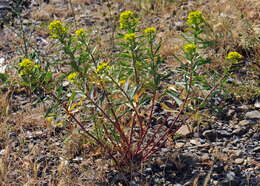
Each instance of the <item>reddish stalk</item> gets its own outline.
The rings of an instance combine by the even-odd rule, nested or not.
[[[117,122],[119,121],[115,122],[114,122],[100,106],[86,94],[85,94],[88,99],[96,106],[109,121],[115,126],[123,140],[124,140],[127,145],[128,143],[127,139],[124,133],[120,127],[119,123]]]
[[[165,141],[166,141],[168,136],[172,133],[172,129],[175,123],[176,123],[180,116],[183,111],[184,111],[186,103],[187,103],[188,98],[189,94],[186,97],[186,98],[183,104],[182,109],[181,109],[176,117],[170,126],[163,135],[159,138],[157,142],[153,142],[155,143],[153,144],[151,150],[149,150],[145,156],[142,158],[144,159],[148,158],[151,154],[149,153],[153,152],[154,153],[153,151],[158,145],[161,141],[162,140],[165,138],[164,142]],[[183,123],[179,126],[179,128],[181,127]],[[147,145],[146,148],[148,147]],[[151,143],[150,144],[151,146]]]
[[[133,144],[132,145],[132,140],[134,132],[134,128],[136,124],[135,118],[136,116],[135,114],[132,120],[133,123],[132,124],[129,138],[129,149],[131,149]]]
[[[157,130],[154,134],[151,142],[147,144],[145,148],[143,150],[144,152],[152,143],[152,148],[148,151],[146,155],[144,155],[143,159],[144,159],[148,158],[151,154],[151,152],[153,153],[157,151],[157,150],[161,148],[158,148],[158,149],[154,151],[155,147],[157,147],[159,143],[163,140],[164,141],[166,141],[170,133],[172,133],[172,129],[174,125],[175,124],[186,107],[186,104],[188,100],[190,93],[189,89],[187,92],[187,94],[181,109],[170,126],[162,136],[155,142],[154,137],[155,139],[155,135],[160,131]],[[190,65],[189,74],[190,77],[188,86],[191,90],[193,77],[192,74],[193,73],[191,68],[193,68]],[[162,125],[159,125],[161,126],[157,128],[162,128]],[[179,127],[183,125],[183,122]],[[153,142],[154,142],[153,145],[152,142]]]
[[[142,143],[143,145],[144,139],[148,131],[148,129],[151,127],[149,126],[151,123],[151,121],[154,108],[155,103],[156,91],[156,89],[153,95],[152,102],[152,106],[151,111],[149,116],[148,127],[147,126],[144,132],[144,134],[142,134],[140,140],[137,145],[137,149],[135,153],[136,153],[137,155],[140,150]]]
[[[121,128],[119,122],[118,117],[117,117],[113,108],[113,106],[110,99],[109,98],[105,92],[105,96],[107,100],[110,107],[110,109],[114,117],[116,126],[121,138],[123,138],[127,146],[128,144],[127,138],[125,134]],[[101,85],[103,90],[105,91],[105,88],[101,80]]]
[[[54,99],[58,101],[61,106],[62,104],[62,106],[65,110],[67,114],[71,117],[84,132],[85,133],[90,137],[93,139],[100,145],[105,149],[107,149],[107,151],[109,155],[114,161],[117,164],[115,165],[119,165],[118,161],[117,161],[113,155],[112,156],[111,150],[108,146],[104,145],[101,141],[89,132],[88,132],[79,120],[75,117],[73,113],[69,112],[69,111],[65,104],[62,102],[60,100],[57,96],[52,93],[50,94],[53,98],[54,96]]]

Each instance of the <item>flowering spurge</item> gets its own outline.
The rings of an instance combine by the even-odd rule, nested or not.
[[[136,36],[137,37],[135,33],[129,33],[124,35],[124,39],[127,41],[131,41],[130,42],[135,40]]]
[[[226,57],[226,59],[227,59],[234,63],[238,62],[239,60],[243,58],[243,56],[237,52],[236,51],[232,51],[231,53],[230,51]]]
[[[32,60],[26,58],[22,60],[19,64],[20,70],[19,74],[22,76],[25,75],[29,75],[31,73],[35,70],[40,68],[40,65],[36,65]]]
[[[53,107],[46,116],[54,118],[48,121],[62,123],[59,127],[65,127],[71,124],[77,124],[89,144],[102,147],[104,153],[108,154],[118,168],[128,167],[129,172],[138,167],[165,144],[185,122],[196,108],[196,104],[203,105],[208,96],[215,90],[217,85],[209,86],[207,75],[208,71],[203,71],[204,65],[210,62],[199,54],[203,49],[202,44],[204,36],[200,38],[200,34],[204,34],[203,29],[204,18],[200,12],[190,13],[187,20],[189,37],[184,41],[188,42],[183,46],[182,58],[177,60],[181,63],[174,74],[165,67],[165,61],[160,54],[161,43],[156,36],[157,31],[155,27],[141,28],[137,15],[131,11],[125,11],[120,14],[120,29],[118,29],[118,44],[116,52],[111,54],[98,48],[95,39],[89,38],[85,29],[81,28],[71,33],[70,28],[60,21],[51,22],[49,26],[50,37],[54,39],[59,45],[58,56],[54,62],[37,69],[33,61],[25,60],[19,65],[19,69],[35,69],[36,73],[29,73],[30,76],[21,76],[25,81],[31,83],[36,78],[35,84],[47,92],[48,98],[52,98]],[[167,113],[157,124],[157,128],[153,126],[157,104],[163,105],[166,100],[170,100],[174,107],[164,109]],[[47,76],[42,76],[46,72],[60,72],[62,69],[64,73],[57,74],[58,78],[52,79],[53,83],[41,84],[45,77],[52,78],[51,73]],[[198,89],[210,93],[205,97],[199,97],[195,94]],[[235,55],[231,55],[227,58],[231,60],[239,59]],[[71,83],[63,85],[64,79]],[[46,88],[49,84],[54,86]],[[40,74],[35,76],[32,74]],[[206,94],[198,94],[203,96]]]
[[[192,44],[185,44],[183,47],[184,52],[189,54],[190,52],[191,54],[196,52],[197,48],[197,46],[196,45],[191,43]]]
[[[49,30],[51,35],[50,37],[54,39],[60,39],[66,37],[66,36],[68,33],[68,29],[69,28],[65,27],[64,23],[63,23],[59,20],[56,20],[52,21],[49,25]]]
[[[120,29],[125,30],[129,32],[134,32],[136,27],[137,27],[138,23],[138,19],[139,20],[134,12],[130,11],[125,11],[120,14]]]
[[[144,32],[144,33],[149,35],[150,34],[154,34],[156,32],[156,28],[154,27],[149,27],[145,29]]]
[[[73,83],[76,79],[78,75],[78,73],[76,72],[72,72],[74,73],[70,73],[67,78],[69,82],[72,82]]]
[[[197,26],[203,23],[204,23],[204,19],[202,13],[203,12],[197,11],[193,11],[195,12],[191,12],[188,14],[187,23],[189,25],[195,25]]]

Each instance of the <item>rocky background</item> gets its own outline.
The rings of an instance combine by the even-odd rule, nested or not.
[[[205,0],[195,1],[138,1],[116,0],[112,1],[98,0],[81,0],[63,1],[59,0],[39,1],[0,0],[0,20],[1,24],[0,35],[0,72],[11,74],[13,84],[7,87],[0,83],[1,90],[0,107],[0,185],[131,185],[172,185],[176,186],[191,185],[257,186],[260,182],[260,111],[259,72],[260,68],[259,57],[259,1],[224,1],[209,1]],[[168,61],[169,67],[174,68],[176,64],[170,54],[180,52],[181,40],[180,35],[185,29],[185,18],[189,11],[200,9],[207,16],[214,31],[214,36],[219,46],[206,52],[216,61],[212,67],[217,69],[228,50],[235,49],[242,53],[245,58],[242,65],[236,72],[236,78],[230,80],[230,96],[227,98],[220,96],[210,100],[212,108],[208,110],[209,116],[199,123],[194,121],[188,124],[193,128],[182,127],[179,132],[180,137],[172,139],[167,146],[142,165],[141,169],[131,173],[131,175],[116,171],[110,165],[110,161],[98,153],[92,154],[94,147],[82,144],[82,137],[75,127],[61,128],[50,126],[43,116],[46,110],[46,104],[33,102],[38,95],[28,96],[26,91],[16,83],[15,64],[22,55],[24,46],[22,38],[24,33],[31,41],[32,46],[36,48],[41,55],[47,56],[52,54],[51,47],[52,43],[48,38],[47,24],[54,19],[60,19],[70,24],[77,24],[91,30],[93,35],[100,35],[99,46],[111,50],[111,39],[120,12],[129,9],[133,10],[140,14],[144,27],[148,25],[158,27],[159,37],[163,39],[163,45],[161,53]],[[159,115],[164,109],[157,109]]]

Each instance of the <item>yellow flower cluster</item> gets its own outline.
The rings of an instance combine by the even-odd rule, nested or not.
[[[134,27],[136,24],[137,26],[138,21],[138,17],[137,19],[135,14],[133,13],[135,12],[129,11],[124,11],[126,12],[122,12],[120,15],[120,29],[128,29]]]
[[[126,82],[126,80],[121,80],[117,83],[121,84],[125,84]]]
[[[78,73],[76,72],[72,73],[70,73],[67,77],[68,81],[73,82],[75,81],[77,76],[78,76]]]
[[[62,22],[58,20],[54,20],[56,21],[52,21],[49,25],[49,30],[51,34],[51,37],[55,39],[58,39],[64,36],[68,33],[68,28],[66,28]]]
[[[185,53],[189,53],[190,54],[195,52],[197,48],[198,47],[194,44],[185,44],[183,47],[183,49]]]
[[[40,68],[40,65],[35,65],[34,62],[29,59],[26,58],[22,60],[19,64],[19,65],[21,69],[19,73],[21,76],[24,75],[29,74],[34,70]]]
[[[85,35],[85,29],[81,28],[77,30],[76,29],[75,34],[79,37],[81,37]]]
[[[136,34],[132,33],[128,33],[130,34],[125,34],[124,37],[125,40],[128,41],[132,41],[137,37]]]
[[[152,34],[156,32],[156,28],[154,27],[148,27],[150,28],[146,28],[144,31],[145,34]]]
[[[237,52],[233,51],[235,52],[229,52],[227,56],[226,55],[226,59],[227,59],[235,63],[239,61],[239,60],[243,58],[243,56]]]
[[[198,11],[193,11],[195,12],[190,12],[188,16],[187,23],[187,24],[192,25],[199,25],[204,22],[204,18],[203,17],[202,12]]]
[[[29,59],[26,58],[22,60],[19,64],[20,67],[25,68],[29,68],[33,67],[34,64],[33,61],[32,61]]]
[[[108,70],[112,68],[107,64],[109,63],[106,62],[105,62],[101,63],[101,64],[97,66],[96,72],[99,73],[105,70]]]

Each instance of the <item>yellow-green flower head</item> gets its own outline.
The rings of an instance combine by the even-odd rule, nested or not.
[[[124,30],[125,29],[130,29],[136,26],[138,22],[138,18],[136,16],[134,12],[130,11],[125,11],[121,13],[120,16],[120,29]]]
[[[185,44],[183,47],[184,52],[190,54],[194,53],[195,51],[196,53],[197,46],[194,44]]]
[[[67,77],[68,81],[73,82],[75,81],[78,75],[78,73],[76,72],[72,73],[70,73]]]
[[[233,52],[229,52],[227,56],[226,55],[226,59],[227,59],[233,62],[238,62],[241,58],[242,60],[243,56],[237,52],[235,51]]]
[[[51,34],[51,37],[55,39],[57,39],[65,36],[68,32],[68,30],[61,21],[57,20],[53,21],[49,24],[49,30]]]
[[[81,28],[77,30],[76,29],[75,34],[79,37],[81,37],[85,35],[85,33],[86,33],[84,28]]]
[[[34,65],[33,61],[32,61],[29,59],[26,58],[22,60],[19,64],[20,67],[23,68],[32,68]]]
[[[101,64],[97,66],[96,72],[99,73],[105,71],[103,70],[108,70],[112,68],[107,64],[109,63],[105,62],[102,62]]]
[[[126,82],[126,80],[121,80],[117,83],[121,84],[125,84]]]
[[[125,40],[128,41],[135,41],[133,40],[137,37],[135,33],[128,33],[130,34],[125,34],[124,37]]]
[[[156,32],[156,28],[154,27],[148,27],[150,28],[146,28],[144,31],[145,34],[154,34]]]
[[[187,24],[192,25],[198,25],[204,22],[204,18],[203,17],[202,12],[198,11],[193,11],[195,12],[190,12],[187,19]]]
[[[42,67],[39,65],[34,65],[35,70],[36,69]]]
[[[20,68],[20,72],[19,73],[21,76],[24,75],[32,73],[33,71],[40,68],[42,66],[38,65],[34,65],[36,64],[31,60],[26,58],[22,60],[19,64]]]

